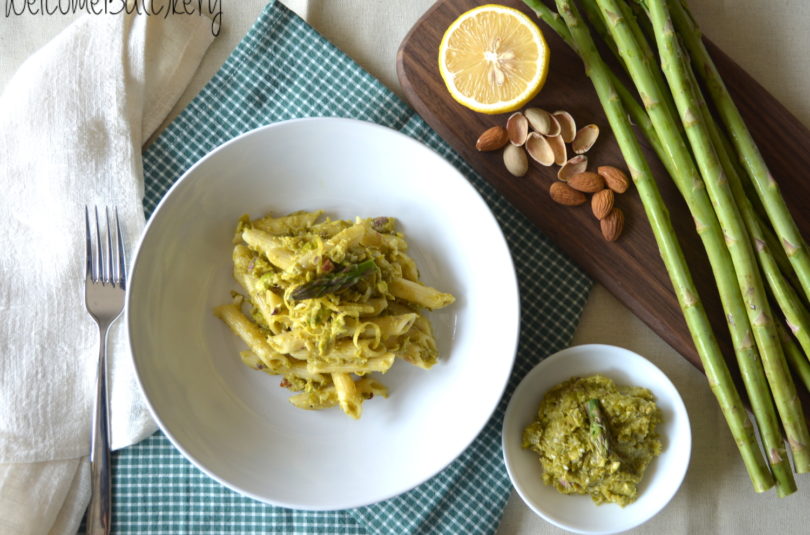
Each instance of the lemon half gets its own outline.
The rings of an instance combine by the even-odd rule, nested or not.
[[[528,16],[516,9],[501,5],[489,4],[474,8],[460,15],[447,29],[440,44],[438,62],[441,75],[453,99],[464,106],[479,112],[490,114],[510,112],[519,109],[533,99],[544,85],[548,71],[549,49],[541,30]]]

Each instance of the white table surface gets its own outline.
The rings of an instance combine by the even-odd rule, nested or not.
[[[647,356],[669,376],[683,396],[690,416],[693,434],[692,460],[683,486],[667,507],[653,520],[627,533],[638,534],[751,534],[769,532],[793,534],[810,533],[810,476],[797,476],[799,491],[788,498],[778,499],[772,491],[759,496],[753,492],[730,435],[703,376],[598,284],[589,298],[573,343],[604,343],[622,346]],[[805,59],[810,45],[810,5],[804,0],[781,0],[773,3],[754,0],[691,0],[692,9],[705,33],[772,93],[805,124],[810,126],[810,99],[805,96],[810,84],[810,66]],[[405,34],[434,0],[283,0],[331,41],[401,96],[395,70],[395,53]],[[5,10],[0,13],[0,88],[4,85],[22,61],[76,17],[72,16],[5,16]],[[216,71],[265,6],[265,0],[239,0],[222,5],[222,28],[189,88],[170,117],[174,116]],[[566,533],[535,516],[513,492],[505,511],[498,534],[549,534]]]

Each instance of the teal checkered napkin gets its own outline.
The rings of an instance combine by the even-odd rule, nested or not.
[[[230,533],[340,533],[344,534],[491,533],[496,530],[511,487],[502,458],[500,431],[507,399],[519,381],[538,360],[568,345],[591,284],[589,280],[522,216],[440,139],[413,110],[282,4],[271,2],[222,68],[144,154],[145,208],[148,216],[173,182],[212,149],[240,134],[266,124],[292,118],[322,116],[352,117],[394,128],[430,146],[458,168],[482,194],[503,229],[514,258],[520,287],[522,314],[521,335],[514,372],[496,412],[470,447],[454,462],[433,478],[405,494],[371,506],[336,512],[305,512],[265,505],[230,491],[194,468],[159,431],[145,441],[116,453],[114,460],[114,532],[147,534]]]

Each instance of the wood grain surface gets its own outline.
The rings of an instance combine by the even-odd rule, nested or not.
[[[687,359],[700,369],[700,362],[682,316],[637,193],[632,187],[627,193],[617,196],[617,203],[626,213],[625,233],[617,242],[609,243],[602,238],[599,226],[588,205],[571,208],[558,205],[550,200],[548,189],[556,175],[557,166],[546,168],[534,163],[526,177],[512,177],[504,168],[500,152],[482,153],[475,150],[475,140],[487,127],[505,123],[507,115],[485,115],[466,109],[451,99],[438,72],[437,51],[443,32],[458,15],[480,3],[473,0],[439,0],[416,24],[402,42],[397,56],[397,73],[407,99],[420,115],[487,180],[590,276],[603,285]],[[761,86],[717,48],[708,43],[719,69],[758,143],[804,236],[810,236],[810,213],[805,205],[810,199],[810,132]],[[562,109],[571,112],[579,126],[594,122],[602,128],[600,138],[589,154],[589,170],[601,165],[613,165],[626,169],[623,159],[580,60],[548,27],[539,21],[551,49],[551,67],[546,85],[530,105],[551,111]],[[723,315],[706,256],[685,204],[650,148],[646,147],[652,167],[705,305],[728,359],[733,359]],[[533,13],[518,0],[500,2],[520,9],[537,20]],[[541,323],[545,318],[531,318]]]

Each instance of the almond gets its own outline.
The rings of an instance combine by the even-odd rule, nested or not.
[[[622,232],[624,224],[624,215],[621,209],[617,207],[614,207],[607,216],[600,221],[600,225],[602,234],[605,239],[612,242],[617,240],[620,236]]]
[[[623,193],[629,188],[629,180],[626,174],[618,168],[611,166],[599,166],[597,170],[598,174],[604,178],[607,187],[617,193]]]
[[[605,186],[605,181],[602,176],[594,172],[584,171],[570,177],[567,182],[569,186],[581,192],[592,193],[602,190]]]
[[[614,206],[614,192],[609,189],[603,189],[593,194],[591,201],[592,212],[597,219],[602,220],[610,213]]]
[[[553,182],[549,189],[549,193],[552,199],[559,204],[569,206],[575,206],[580,205],[586,202],[586,197],[583,193],[572,188],[565,183],[561,182]]]
[[[493,126],[482,133],[479,137],[476,143],[476,149],[479,151],[493,151],[504,147],[509,140],[507,130],[502,126]]]

